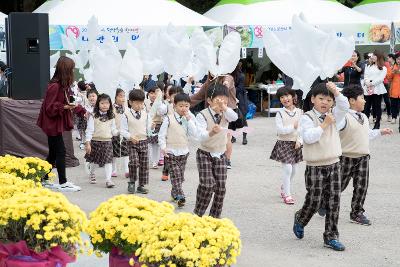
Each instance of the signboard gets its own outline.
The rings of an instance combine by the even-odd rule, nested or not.
[[[319,25],[317,27],[326,32],[332,31],[339,37],[346,37],[353,36],[355,40],[355,45],[389,45],[391,34],[390,25],[382,24],[373,24],[351,25],[342,24],[344,25]],[[242,47],[253,48],[259,48],[264,47],[263,40],[264,30],[272,31],[280,38],[285,39],[289,39],[291,30],[291,26],[231,26],[227,29],[230,31],[236,31],[241,35],[242,41]],[[400,32],[400,22],[396,28],[398,33]],[[398,38],[397,42],[400,43],[400,34],[398,34]]]

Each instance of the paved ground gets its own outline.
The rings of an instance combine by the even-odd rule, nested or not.
[[[304,240],[297,240],[292,233],[293,217],[295,211],[301,207],[305,195],[304,178],[304,164],[300,164],[293,188],[296,203],[293,207],[284,205],[279,197],[280,177],[281,170],[279,164],[268,159],[275,141],[275,130],[273,118],[259,117],[248,122],[254,131],[249,137],[249,145],[243,146],[240,141],[234,145],[233,169],[229,171],[223,216],[232,219],[241,232],[243,247],[236,266],[244,267],[267,266],[400,266],[400,210],[399,206],[400,192],[400,140],[397,126],[384,122],[383,127],[392,127],[395,131],[394,136],[378,138],[371,145],[371,156],[370,186],[365,206],[367,213],[373,224],[367,227],[349,223],[351,188],[347,189],[342,195],[340,219],[339,223],[340,239],[346,246],[346,252],[335,252],[323,247],[322,235],[324,227],[324,220],[316,214],[305,230]],[[93,210],[103,201],[114,195],[126,193],[126,179],[121,176],[114,180],[118,186],[114,189],[106,189],[102,181],[95,185],[90,185],[82,166],[67,170],[69,179],[84,188],[81,192],[67,194],[68,198],[88,213]],[[189,212],[193,211],[198,178],[193,147],[188,163],[184,188],[187,195],[187,206],[183,210]],[[150,170],[150,193],[147,197],[160,201],[169,199],[170,182],[161,182],[160,177],[161,170]],[[73,266],[87,267],[98,266],[108,266],[107,256],[101,259],[81,256]],[[75,144],[76,154],[82,163],[83,154]],[[103,171],[97,170],[98,182],[102,180]]]

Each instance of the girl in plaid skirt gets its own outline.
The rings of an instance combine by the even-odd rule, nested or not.
[[[178,87],[170,85],[171,86],[166,86],[166,90],[165,90],[164,94],[166,97],[165,101],[160,105],[157,112],[165,117],[166,116],[173,115],[174,113],[174,99],[175,95],[179,93],[183,93],[183,89],[180,87]],[[163,167],[161,180],[166,182],[169,178],[169,174],[167,165],[164,160],[164,165]]]
[[[294,200],[291,195],[291,182],[295,176],[296,164],[302,161],[302,155],[301,146],[302,140],[297,131],[299,120],[303,112],[294,106],[295,91],[287,87],[278,88],[277,96],[284,107],[279,111],[277,113],[275,120],[277,129],[278,139],[269,158],[281,162],[283,170],[283,176],[281,188],[281,196],[285,204],[294,205]]]
[[[129,170],[128,166],[129,162],[129,158],[127,140],[119,134],[117,136],[113,136],[112,140],[113,150],[113,162],[112,177],[117,177],[117,169],[116,162],[118,158],[122,159],[125,175],[127,179],[129,176]],[[126,101],[125,97],[125,93],[123,89],[118,88],[116,91],[116,94],[114,106],[114,112],[117,130],[120,132],[121,128],[121,117],[124,116]]]
[[[162,102],[162,92],[160,87],[164,88],[162,83],[157,83],[157,85],[152,88],[148,91],[147,99],[145,100],[145,104],[147,111],[150,115],[152,123],[152,128],[153,132],[152,136],[148,140],[149,144],[149,148],[151,152],[150,158],[150,162],[153,169],[157,169],[159,164],[160,156],[160,149],[158,145],[158,133],[160,129],[162,122],[162,114],[159,114],[158,109]]]
[[[115,185],[111,178],[112,172],[112,162],[113,156],[112,141],[112,137],[118,134],[115,122],[115,118],[110,97],[105,94],[101,94],[98,98],[94,110],[93,115],[90,115],[88,120],[86,132],[86,141],[85,145],[86,153],[85,157],[87,162],[89,162],[90,178],[90,183],[96,183],[95,172],[95,164],[105,168],[106,184],[106,188],[113,188]]]

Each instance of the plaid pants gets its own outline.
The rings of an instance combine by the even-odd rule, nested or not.
[[[226,181],[227,177],[226,158],[224,153],[220,158],[212,157],[208,152],[198,149],[196,154],[196,158],[199,175],[199,185],[197,189],[196,202],[194,212],[199,216],[203,216],[209,204],[214,192],[214,197],[210,212],[210,216],[217,218],[221,216],[224,198],[226,191]]]
[[[182,187],[182,185],[184,181],[184,174],[187,161],[187,160],[189,153],[188,154],[179,156],[176,156],[172,154],[168,154],[168,157],[164,157],[164,164],[168,164],[168,170],[170,174],[170,178],[172,187],[171,192],[171,196],[174,198],[178,196],[183,196],[184,198],[184,193]]]
[[[307,192],[303,206],[296,214],[297,221],[303,226],[306,226],[313,216],[316,213],[323,203],[326,203],[325,207],[327,211],[325,219],[325,231],[323,235],[325,240],[337,239],[339,236],[337,225],[338,225],[338,221],[340,205],[341,181],[340,176],[340,161],[331,165],[323,166],[306,166],[305,177],[306,188]]]
[[[130,182],[135,182],[139,179],[139,185],[145,185],[149,183],[149,171],[148,144],[148,140],[143,140],[138,143],[134,144],[130,141],[128,142],[129,160],[129,174]],[[137,169],[139,169],[139,178],[138,176]]]
[[[341,184],[341,191],[343,192],[347,187],[351,179],[353,179],[353,195],[351,203],[351,210],[350,217],[352,218],[356,217],[361,214],[363,214],[365,210],[363,208],[367,192],[369,181],[369,161],[370,155],[360,157],[356,158],[351,158],[343,156],[340,159],[342,177]]]

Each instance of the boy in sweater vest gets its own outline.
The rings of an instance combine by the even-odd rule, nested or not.
[[[143,91],[139,89],[135,89],[129,92],[129,102],[130,108],[125,113],[121,120],[121,135],[128,140],[129,164],[129,172],[128,193],[135,193],[135,182],[139,180],[139,184],[136,190],[138,193],[147,194],[149,190],[145,187],[149,181],[149,172],[148,143],[147,139],[148,135],[151,131],[151,119],[146,111],[144,104],[145,95]],[[139,174],[138,176],[137,169],[139,169]]]
[[[184,176],[185,168],[188,156],[189,155],[188,138],[190,136],[195,138],[197,130],[194,115],[189,111],[190,105],[190,97],[184,93],[178,93],[174,99],[174,111],[166,116],[165,117],[161,126],[158,139],[161,150],[164,157],[165,165],[168,165],[168,170],[171,175],[171,185],[172,183],[171,195],[173,199],[177,204],[179,208],[183,207],[185,204],[185,196],[182,188],[182,184],[184,181]]]
[[[340,159],[342,177],[341,184],[341,191],[344,191],[353,177],[353,195],[351,203],[350,221],[362,225],[371,225],[370,220],[364,214],[364,202],[366,197],[369,181],[369,140],[375,139],[379,136],[393,134],[392,130],[388,128],[371,130],[369,127],[369,122],[367,117],[363,112],[365,104],[363,89],[357,85],[351,85],[343,90],[342,94],[347,97],[350,104],[350,109],[345,118],[339,125],[342,151],[342,155]]]
[[[174,113],[174,99],[175,95],[179,93],[183,93],[183,89],[180,87],[169,85],[171,86],[166,86],[165,92],[164,94],[166,98],[163,102],[158,108],[157,112],[165,117],[166,116],[173,115]],[[169,178],[169,173],[167,165],[164,159],[164,164],[162,172],[161,180],[166,182]]]
[[[197,191],[196,202],[194,212],[199,216],[203,216],[214,194],[213,202],[210,211],[210,216],[217,218],[221,216],[224,198],[226,190],[227,169],[225,151],[226,151],[228,123],[237,120],[238,116],[232,109],[227,107],[228,99],[228,91],[227,87],[221,84],[215,84],[208,87],[207,96],[207,100],[209,107],[201,111],[196,117],[198,132],[200,143],[200,147],[197,151],[196,158],[199,174],[199,185]]]
[[[313,109],[305,113],[300,120],[300,132],[303,139],[304,146],[303,151],[303,157],[306,162],[305,179],[307,192],[303,206],[295,215],[293,230],[296,237],[300,239],[304,237],[304,228],[318,210],[324,198],[326,202],[327,215],[325,221],[324,246],[331,248],[338,251],[342,251],[346,248],[338,241],[339,235],[337,225],[339,216],[341,185],[339,156],[340,157],[342,153],[337,124],[343,120],[349,108],[349,104],[347,98],[340,93],[332,82],[328,82],[327,84],[321,83],[312,88],[311,101],[314,105]],[[337,105],[331,111],[335,99]]]

